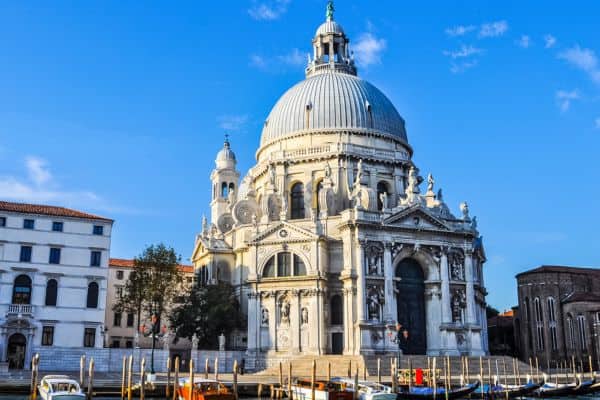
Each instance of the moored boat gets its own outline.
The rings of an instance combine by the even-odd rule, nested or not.
[[[190,385],[190,378],[183,378],[179,380],[178,389],[178,396],[180,400],[235,400],[235,396],[225,385],[218,381],[209,379],[194,379],[193,385]]]
[[[476,382],[452,389],[449,389],[446,394],[446,389],[443,387],[437,387],[434,391],[434,388],[427,386],[423,386],[403,387],[398,390],[397,398],[407,400],[430,400],[437,399],[442,400],[449,399],[447,400],[463,398],[468,396],[476,390],[480,384],[478,380]]]
[[[299,400],[353,400],[353,391],[347,389],[345,384],[341,382],[329,381],[315,381],[314,390],[314,397],[313,399],[311,380],[306,380],[298,379],[295,383],[291,385],[291,390],[293,398]]]
[[[81,400],[86,398],[86,396],[81,389],[78,382],[65,375],[47,375],[42,378],[38,386],[38,390],[41,398],[45,400]]]
[[[491,386],[487,384],[481,385],[478,389],[474,391],[471,397],[474,398],[479,398],[483,396],[487,398],[511,398],[527,396],[536,390],[541,386],[541,383],[529,382],[522,385],[508,385],[496,384]]]
[[[579,382],[575,382],[560,384],[550,382],[546,382],[531,394],[537,397],[555,397],[572,395],[580,386]]]
[[[397,394],[392,391],[391,387],[374,382],[368,381],[358,381],[358,388],[355,387],[355,380],[348,378],[332,378],[331,382],[339,382],[344,386],[345,390],[353,392],[358,390],[357,394],[358,400],[397,400]]]

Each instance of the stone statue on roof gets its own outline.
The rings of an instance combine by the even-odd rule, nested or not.
[[[326,9],[326,19],[329,21],[333,20],[333,16],[335,9],[332,0],[331,0],[329,1],[328,1]]]

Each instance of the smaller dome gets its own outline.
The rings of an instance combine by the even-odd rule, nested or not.
[[[223,148],[219,151],[215,160],[216,164],[218,168],[225,168],[230,167],[235,165],[236,159],[235,153],[231,149],[228,139],[226,139]]]
[[[320,25],[316,32],[315,36],[331,34],[339,34],[343,35],[344,33],[342,26],[333,20],[327,20],[327,21]]]

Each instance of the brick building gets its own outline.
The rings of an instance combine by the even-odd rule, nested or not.
[[[578,360],[582,360],[587,363],[588,356],[592,356],[594,365],[598,365],[600,350],[600,269],[557,266],[542,266],[516,275],[519,305],[514,310],[515,343],[522,359],[537,358],[542,366],[561,360],[570,359],[572,355]]]

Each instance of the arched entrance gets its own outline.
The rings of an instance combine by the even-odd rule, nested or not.
[[[397,265],[395,275],[400,279],[397,284],[398,295],[397,300],[398,321],[404,329],[408,330],[409,335],[405,351],[406,354],[425,354],[427,349],[426,332],[426,320],[424,290],[424,273],[419,263],[413,259],[404,259]]]
[[[7,349],[7,357],[10,369],[23,369],[25,364],[26,344],[26,340],[25,336],[19,333],[15,333],[9,337]]]

